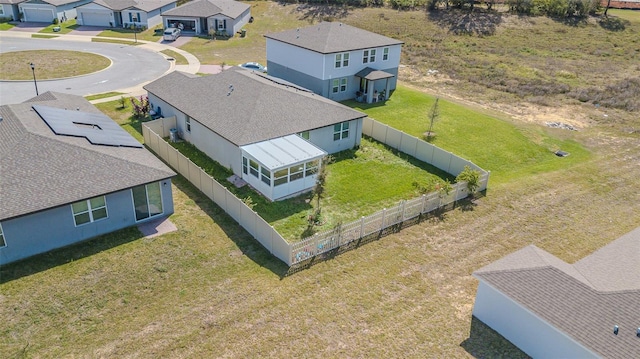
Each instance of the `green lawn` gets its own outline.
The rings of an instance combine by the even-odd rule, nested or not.
[[[112,97],[120,95],[124,95],[124,93],[118,92],[108,92],[104,93],[92,95],[86,96],[85,95],[85,99],[89,101],[106,98]]]
[[[156,42],[162,39],[162,32],[156,32],[156,29],[161,29],[161,26],[156,26],[156,27],[144,30],[144,31],[135,30],[120,28],[112,28],[101,32],[98,36],[103,37],[110,37],[134,40],[144,40],[154,42]]]
[[[15,25],[6,22],[4,23],[0,23],[0,31],[6,31],[12,29]]]
[[[188,63],[187,59],[184,56],[177,52],[172,50],[167,49],[160,51],[166,55],[175,59],[175,64],[178,65],[187,65]]]
[[[572,134],[565,130],[554,130],[540,126],[531,126],[506,121],[440,98],[439,102],[440,116],[435,122],[433,130],[436,134],[435,138],[431,143],[475,163],[484,169],[492,172],[490,184],[506,182],[533,174],[566,168],[585,161],[590,157],[589,151],[573,139]],[[429,123],[428,114],[436,98],[425,93],[400,85],[387,102],[382,103],[364,104],[351,101],[344,103],[366,113],[372,118],[414,136],[421,138],[428,129]],[[555,150],[562,150],[570,153],[570,157],[560,158],[554,155]]]
[[[71,19],[65,22],[56,24],[52,24],[39,31],[41,33],[65,34],[70,32],[77,28],[78,26],[75,19]],[[58,32],[53,30],[57,27],[61,28]]]
[[[33,77],[33,72],[30,66],[30,62],[35,65],[35,74],[38,80],[62,78],[83,75],[103,70],[111,65],[111,60],[104,56],[93,53],[76,51],[62,50],[27,50],[23,51],[11,51],[0,54],[0,77],[4,80],[31,80]]]

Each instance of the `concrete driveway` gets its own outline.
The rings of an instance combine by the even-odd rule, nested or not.
[[[27,32],[38,32],[42,30],[46,27],[50,25],[51,24],[46,23],[34,22],[19,22],[12,28],[8,31]]]
[[[175,40],[173,41],[166,41],[162,39],[158,42],[164,45],[176,47],[179,47],[187,43],[193,39],[193,37],[192,36],[188,36],[182,35]]]
[[[105,30],[106,29],[102,27],[92,26],[78,26],[77,28],[70,32],[68,34],[75,35],[96,36]]]

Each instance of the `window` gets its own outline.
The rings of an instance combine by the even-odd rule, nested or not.
[[[224,30],[225,28],[225,26],[226,22],[224,21],[217,20],[218,26],[218,30]]]
[[[4,11],[2,6],[0,6],[0,15],[4,15]],[[0,230],[0,235],[1,233],[1,228]],[[1,241],[0,244],[2,243]]]
[[[318,168],[319,161],[318,160],[314,160],[314,161],[307,162],[305,165],[305,177],[311,176],[317,172]]]
[[[370,49],[370,53],[369,62],[375,62],[376,51],[377,50],[373,49],[371,51]]]
[[[187,132],[191,132],[191,119],[188,115],[186,118],[186,128]]]
[[[138,221],[158,215],[163,214],[162,196],[159,182],[152,183],[132,188],[132,192],[136,221]]]
[[[279,170],[274,173],[274,186],[276,186],[287,183],[288,181],[289,168],[285,168]]]
[[[389,56],[389,48],[387,47],[388,48],[383,48],[383,61],[387,61]]]
[[[301,132],[300,135],[303,139],[309,140],[310,138],[310,132],[308,131],[303,131],[305,132]]]
[[[341,78],[339,79],[333,79],[332,82],[332,93],[345,92],[347,89],[347,78]]]
[[[334,141],[344,139],[349,137],[349,122],[342,122],[342,123],[334,125]]]
[[[335,68],[346,67],[349,65],[349,54],[348,52],[346,53],[340,53],[335,55]]]
[[[243,173],[246,174],[248,174],[248,161],[246,157],[243,157],[242,162]]]
[[[102,219],[107,218],[107,214],[106,201],[104,196],[100,196],[88,200],[84,200],[79,202],[74,203],[71,205],[75,223],[76,227],[84,224],[89,223]]]
[[[366,63],[368,63],[369,57],[369,50],[364,50],[363,57],[363,64]]]
[[[1,223],[0,226],[0,247],[5,247],[6,245],[6,243],[2,228]]]
[[[304,168],[304,164],[299,164],[294,166],[290,167],[290,181],[293,181],[302,178],[304,174],[303,172]]]
[[[267,168],[263,167],[261,167],[261,180],[268,185],[271,186],[271,173]]]
[[[249,166],[250,166],[249,170],[251,174],[257,178],[260,176],[258,176],[259,164],[255,161],[250,159],[249,162]]]

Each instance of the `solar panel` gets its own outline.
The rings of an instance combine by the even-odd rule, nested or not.
[[[33,108],[52,130],[57,135],[63,135],[86,138],[91,144],[98,145],[142,148],[143,146],[110,118],[103,114],[83,112],[63,109],[39,105],[33,105]]]

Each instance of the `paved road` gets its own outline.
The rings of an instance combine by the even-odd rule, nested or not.
[[[37,81],[39,93],[54,91],[79,95],[84,95],[131,89],[139,89],[141,84],[154,80],[173,69],[172,63],[168,61],[161,55],[142,46],[134,46],[108,43],[90,42],[90,37],[82,36],[83,40],[78,36],[65,35],[55,39],[35,39],[23,36],[16,37],[3,34],[0,38],[0,52],[18,51],[36,49],[58,49],[91,52],[100,54],[112,59],[112,66],[100,72],[69,79],[41,81]],[[16,82],[12,81],[0,81],[0,105],[22,102],[35,96],[35,88],[33,80]],[[38,61],[46,61],[46,59],[33,59],[37,67]]]

